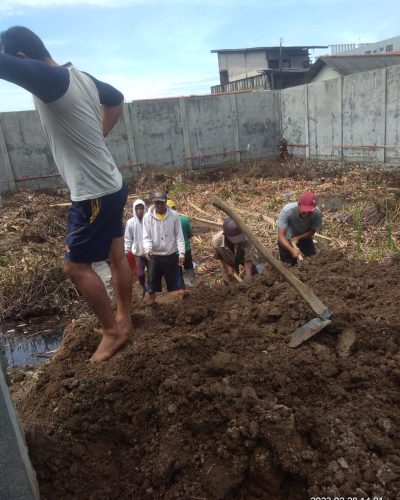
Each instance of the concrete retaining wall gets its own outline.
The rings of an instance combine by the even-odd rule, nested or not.
[[[35,474],[30,461],[25,441],[14,406],[11,400],[3,371],[3,366],[0,359],[0,497],[3,500],[39,500],[39,492]],[[0,351],[0,358],[2,354]]]
[[[323,158],[353,160],[398,164],[400,163],[400,126],[399,122],[400,110],[400,89],[398,85],[400,74],[400,65],[387,68],[380,69],[283,90],[281,96],[282,134],[292,146],[289,148],[292,153],[310,158]]]
[[[146,168],[166,169],[180,167],[191,168],[276,155],[278,142],[283,136],[287,139],[293,154],[310,158],[325,158],[400,163],[400,90],[399,86],[400,66],[386,68],[277,91],[258,91],[246,93],[187,97],[139,101],[125,105],[123,116],[107,140],[110,149],[125,178],[129,178]],[[64,186],[57,172],[36,111],[0,113],[0,194],[20,188],[47,188]]]

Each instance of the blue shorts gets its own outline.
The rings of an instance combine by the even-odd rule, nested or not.
[[[102,261],[108,258],[113,239],[124,236],[123,215],[124,207],[126,203],[128,190],[125,183],[120,190],[115,193],[99,198],[77,202],[73,202],[69,210],[68,219],[68,228],[66,242],[68,250],[65,254],[65,259],[73,262],[82,263],[89,263]]]

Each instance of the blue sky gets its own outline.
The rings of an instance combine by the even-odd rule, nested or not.
[[[284,45],[323,45],[347,43],[373,42],[400,35],[400,4],[398,0],[365,1],[357,0],[151,0],[0,0],[0,31],[17,24],[27,26],[41,37],[55,60],[61,64],[70,60],[77,67],[115,86],[124,93],[126,100],[210,93],[210,86],[219,83],[217,55],[209,52],[214,49],[278,45],[282,36]],[[0,111],[14,111],[34,108],[30,94],[9,83],[0,80]]]

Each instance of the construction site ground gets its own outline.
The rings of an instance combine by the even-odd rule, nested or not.
[[[301,500],[313,497],[400,500],[400,391],[400,341],[399,174],[395,171],[291,160],[288,164],[258,163],[227,169],[186,174],[144,174],[129,191],[147,200],[151,188],[167,188],[181,212],[189,214],[197,230],[192,242],[199,283],[181,298],[163,297],[155,308],[140,300],[140,291],[135,284],[132,308],[135,331],[128,344],[106,363],[92,364],[88,361],[100,339],[94,330],[98,325],[62,272],[63,236],[67,198],[65,194],[22,192],[4,200],[0,238],[10,252],[0,251],[2,321],[16,321],[37,314],[71,319],[53,359],[35,367],[9,369],[13,398],[21,419],[43,499],[240,499]],[[212,257],[211,236],[219,228],[195,219],[220,222],[224,216],[209,204],[214,193],[234,207],[269,250],[276,252],[276,229],[273,223],[282,206],[307,190],[315,190],[324,203],[322,207],[325,224],[316,240],[319,254],[291,270],[333,311],[331,325],[296,349],[288,347],[291,333],[316,315],[297,294],[267,263],[261,276],[225,287],[219,283],[218,265]],[[128,203],[126,217],[132,212]]]

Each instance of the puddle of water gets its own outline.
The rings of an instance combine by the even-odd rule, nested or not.
[[[53,356],[53,351],[60,345],[63,335],[65,323],[60,323],[59,318],[33,318],[28,321],[15,324],[9,323],[0,325],[0,357],[3,352],[9,366],[13,367],[27,365],[37,365]],[[101,278],[105,284],[108,293],[111,299],[113,292],[111,282],[111,275],[109,265],[105,262],[94,263],[93,268]]]
[[[8,365],[12,367],[27,365],[36,365],[52,357],[54,351],[59,345],[62,339],[64,328],[56,318],[47,321],[42,318],[39,320],[31,320],[25,323],[21,322],[16,325],[4,325],[0,327],[0,353],[3,353]]]
[[[343,207],[347,207],[350,203],[350,202],[341,197],[332,197],[318,196],[318,205],[321,209],[325,209],[337,211],[343,208]]]

